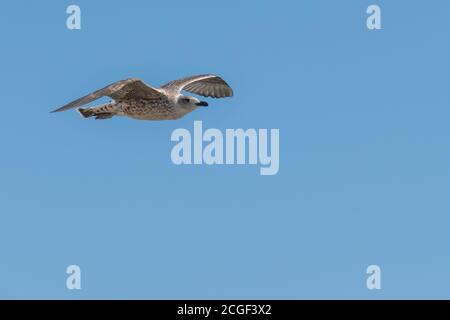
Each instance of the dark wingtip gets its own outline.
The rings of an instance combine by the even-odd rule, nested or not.
[[[50,113],[54,113],[62,111],[62,108],[60,108],[50,111]]]

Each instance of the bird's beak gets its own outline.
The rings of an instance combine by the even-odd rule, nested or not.
[[[207,105],[208,107],[208,103],[204,101],[201,101],[195,105],[200,106],[206,107]]]

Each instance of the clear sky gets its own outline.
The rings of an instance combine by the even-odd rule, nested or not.
[[[0,64],[1,110],[0,131],[0,298],[28,298],[89,299],[93,298],[182,299],[249,298],[262,299],[339,298],[450,298],[450,178],[449,1],[364,1],[212,1],[204,0],[182,1],[20,1],[3,1],[0,12],[1,55]],[[75,111],[51,115],[49,111],[116,80],[137,76],[156,86],[178,77],[215,72],[228,81],[236,93],[232,99],[208,100],[211,106],[194,112],[175,122],[145,122],[122,118],[100,121],[82,119]],[[274,176],[261,176],[256,166],[175,166],[170,158],[172,131],[177,128],[192,129],[194,120],[201,120],[206,128],[280,128],[280,172]],[[82,7],[82,30],[66,29],[66,7],[72,3]],[[382,269],[382,290],[369,291],[366,287],[366,268],[373,263]],[[375,3],[382,9],[382,30],[370,31],[366,28],[367,6]],[[66,290],[67,265],[78,264],[82,271],[82,290]]]

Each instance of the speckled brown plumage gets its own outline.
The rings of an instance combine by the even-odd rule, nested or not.
[[[186,91],[207,97],[217,98],[230,97],[233,95],[232,89],[224,80],[217,76],[211,74],[189,77],[169,82],[160,88],[154,88],[146,84],[139,79],[133,78],[119,81],[76,100],[51,112],[58,112],[68,110],[73,108],[77,108],[81,115],[86,118],[91,117],[98,119],[107,119],[116,115],[128,117],[141,120],[164,120],[177,119],[194,110],[201,106],[207,106],[208,104],[193,97],[189,97],[181,95],[181,91]],[[79,107],[105,96],[108,96],[114,100],[109,103],[90,108],[81,108]]]

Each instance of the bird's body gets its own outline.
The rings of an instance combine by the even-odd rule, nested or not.
[[[201,106],[208,106],[206,102],[199,101],[197,98],[184,96],[180,92],[184,90],[204,96],[216,98],[229,97],[233,95],[233,91],[223,79],[214,75],[200,75],[186,78],[170,82],[160,88],[154,88],[135,78],[128,79],[119,81],[72,102],[65,106],[53,111],[54,112],[64,111],[73,108],[77,108],[81,115],[86,118],[91,117],[98,119],[106,119],[116,116],[126,116],[134,119],[143,120],[173,120],[178,119]],[[81,106],[104,96],[108,96],[113,99],[110,103],[105,104],[91,108],[78,108]]]
[[[176,119],[180,118],[181,114],[181,109],[176,106],[176,102],[171,99],[154,99],[150,100],[142,99],[138,99],[134,100],[120,100],[116,102],[118,114],[141,120],[153,120]]]
[[[86,117],[95,116],[99,119],[104,119],[109,118],[115,115],[120,116],[126,116],[134,119],[143,120],[163,120],[178,119],[183,115],[180,109],[176,107],[176,102],[169,99],[129,99],[125,100],[118,100],[96,107],[88,109],[79,108],[78,110],[82,116]]]

